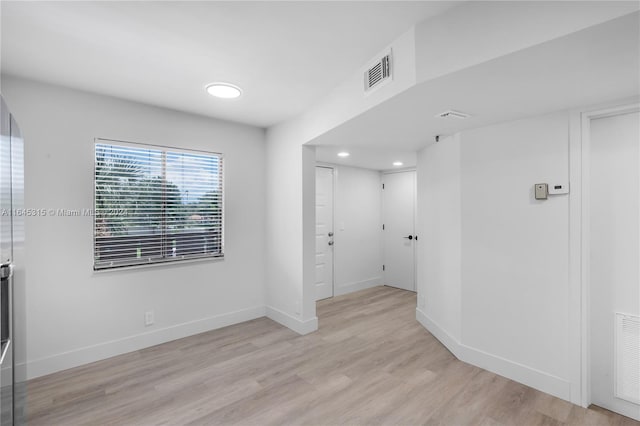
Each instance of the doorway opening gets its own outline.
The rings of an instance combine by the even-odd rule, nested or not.
[[[416,288],[416,247],[418,240],[415,230],[416,206],[416,170],[403,171],[383,174],[382,178],[383,184],[382,188],[383,232],[383,259],[384,263],[383,274],[385,285],[415,292]]]
[[[325,166],[316,166],[316,187],[315,210],[316,214],[315,225],[315,301],[333,297],[334,293],[334,251],[333,247],[334,243],[334,168]]]
[[[382,170],[316,161],[315,168],[315,275],[313,292],[315,301],[384,285],[416,292],[415,250],[418,242],[415,230],[416,202],[416,169]]]
[[[583,406],[594,404],[640,421],[640,284],[640,178],[640,106],[633,105],[625,107],[586,113],[582,115],[582,296],[582,386]]]

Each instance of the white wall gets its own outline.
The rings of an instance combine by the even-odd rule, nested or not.
[[[264,130],[8,77],[2,77],[3,95],[18,120],[25,139],[26,208],[59,208],[72,209],[93,208],[93,138],[97,137],[223,152],[225,156],[225,259],[221,260],[96,273],[92,269],[92,217],[28,217],[26,249],[27,262],[26,283],[27,297],[27,370],[29,378],[158,343],[261,316],[265,314],[264,275],[265,189]],[[146,310],[155,310],[155,325],[145,328],[143,320]]]
[[[335,234],[334,257],[334,295],[344,294],[368,288],[382,284],[382,274],[381,191],[381,172],[359,168],[333,165],[335,172],[334,210],[334,230]]]
[[[272,127],[268,130],[273,130],[273,135],[284,137],[285,133],[294,136],[297,144],[304,144],[353,118],[367,110],[380,104],[415,85],[416,78],[414,28],[412,27],[371,58],[371,60],[379,59],[392,48],[393,60],[393,80],[368,93],[364,92],[364,72],[372,63],[362,64],[361,68],[356,70],[339,85],[302,114],[290,120]]]
[[[367,63],[350,75],[339,85],[302,114],[276,126],[277,132],[284,131],[294,134],[298,144],[307,143],[390,99],[423,82],[450,74],[572,33],[637,11],[640,7],[637,2],[625,1],[585,1],[563,2],[511,1],[485,1],[481,2],[467,2],[442,14],[426,20],[409,29],[378,52],[370,59],[375,60],[392,48],[393,54],[393,82],[365,95],[363,87],[363,73],[371,64]]]
[[[317,329],[317,318],[315,314],[313,241],[315,233],[314,201],[309,195],[315,193],[314,181],[311,177],[315,164],[313,153],[314,147],[303,145],[315,137],[348,120],[365,110],[381,103],[415,84],[415,60],[414,29],[412,28],[380,52],[382,54],[392,47],[394,58],[394,80],[367,96],[363,95],[363,74],[365,65],[350,76],[338,87],[303,114],[290,120],[267,129],[267,202],[266,206],[267,302],[267,313],[269,317],[301,333],[307,333]]]
[[[637,2],[623,1],[574,1],[570,2],[538,1],[482,1],[480,2],[468,2],[443,14],[422,22],[416,26],[415,35],[416,57],[416,79],[418,83],[445,75],[578,31],[625,15],[637,11],[640,7]]]
[[[419,300],[424,299],[425,308],[417,313],[418,318],[461,359],[565,399],[571,398],[569,354],[569,195],[551,196],[547,201],[535,201],[531,187],[537,182],[568,184],[569,147],[568,142],[569,114],[557,113],[464,132],[427,148],[420,153],[419,170],[420,223],[424,234],[432,236],[419,260]],[[452,208],[451,217],[437,213],[440,208],[428,205],[440,202]],[[442,262],[433,261],[427,254],[442,258]]]
[[[304,136],[303,142],[307,142],[316,137],[344,123],[369,109],[378,105],[415,85],[416,81],[415,46],[415,31],[413,26],[387,46],[374,55],[369,62],[364,64],[316,104],[302,115],[299,120],[305,123]],[[392,80],[370,92],[364,93],[364,72],[380,58],[392,49]]]
[[[312,252],[301,247],[309,247],[314,234],[314,216],[302,197],[312,186],[308,183],[302,189],[301,180],[314,166],[302,152],[304,144],[374,107],[414,87],[418,82],[444,75],[529,47],[632,12],[639,7],[631,2],[598,2],[591,5],[586,2],[574,2],[560,9],[551,29],[540,23],[546,9],[541,13],[528,13],[538,4],[530,1],[520,9],[520,3],[504,2],[493,2],[487,10],[494,25],[477,27],[480,6],[466,3],[442,15],[426,21],[411,29],[390,44],[394,54],[395,80],[369,96],[362,94],[362,73],[365,67],[355,72],[333,91],[302,114],[267,130],[267,293],[270,317],[299,331],[308,332],[314,329],[316,323],[312,273],[305,272],[313,262]],[[459,36],[452,28],[465,29]],[[503,43],[506,33],[510,42]],[[500,22],[501,15],[509,17]],[[505,49],[494,49],[504,44]],[[459,58],[470,58],[461,62]]]
[[[559,113],[479,129],[463,133],[461,150],[462,220],[462,339],[464,344],[566,380],[568,365],[568,242],[569,195],[557,195],[543,201],[534,200],[532,185],[540,182],[568,184],[568,113]]]
[[[428,314],[431,319],[440,328],[447,331],[453,339],[460,340],[461,310],[461,223],[460,140],[459,135],[444,138],[420,151],[418,158],[417,177],[417,233],[420,238],[416,254],[417,278],[418,310]]]
[[[303,146],[297,138],[295,131],[286,126],[278,126],[267,130],[266,155],[267,174],[266,179],[266,289],[267,315],[274,320],[302,334],[308,333],[317,329],[317,318],[315,314],[315,244],[315,153],[313,147]]]

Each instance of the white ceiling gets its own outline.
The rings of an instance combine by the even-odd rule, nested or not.
[[[369,60],[381,49],[417,22],[430,18],[454,6],[455,2],[412,2],[396,1],[364,2],[308,1],[286,2],[185,2],[143,1],[121,2],[13,2],[1,1],[2,72],[10,74],[179,110],[266,127],[298,115]],[[203,86],[215,81],[227,81],[243,87],[243,96],[235,100],[218,100],[206,94]]]
[[[414,168],[417,163],[417,156],[416,151],[404,151],[400,149],[395,149],[391,147],[379,147],[357,146],[347,144],[339,146],[334,146],[320,145],[315,147],[316,161],[323,163],[327,163],[385,171],[389,170],[409,168]],[[340,157],[336,154],[343,151],[351,153],[347,158]],[[402,162],[402,166],[394,166],[393,163],[397,161]]]
[[[439,78],[418,85],[309,142],[317,146],[316,157],[318,161],[338,163],[337,149],[363,154],[349,156],[350,165],[376,169],[389,169],[392,161],[402,153],[418,150],[434,141],[434,135],[447,135],[463,130],[539,114],[588,106],[640,96],[640,12],[632,14]],[[434,118],[436,114],[449,109],[454,109],[473,114],[471,118],[463,120]],[[367,150],[375,153],[376,159],[366,155]],[[380,167],[380,162],[387,163],[387,167]]]
[[[410,26],[441,13],[458,4],[450,1],[434,2],[377,1],[371,2],[310,1],[206,2],[13,2],[1,1],[1,72],[160,106],[266,127],[296,116],[316,102]],[[419,85],[370,110],[314,140],[319,161],[383,170],[393,169],[392,162],[398,160],[408,167],[415,166],[415,150],[432,142],[434,136],[540,113],[639,95],[638,13],[460,71]],[[207,95],[203,86],[214,81],[228,81],[242,86],[244,95],[236,100],[218,100]],[[434,119],[436,113],[452,108],[471,113],[474,117],[463,121]],[[347,149],[352,155],[344,160],[336,156],[338,151]]]

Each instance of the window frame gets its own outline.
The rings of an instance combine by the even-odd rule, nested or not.
[[[101,272],[137,268],[155,267],[177,263],[181,264],[195,262],[223,260],[225,256],[225,225],[226,221],[225,208],[226,204],[225,195],[225,159],[224,154],[218,152],[147,143],[134,142],[104,138],[94,138],[93,143],[93,206],[92,211],[93,241],[92,245],[93,251],[93,272]],[[119,147],[158,150],[162,152],[164,157],[168,153],[204,154],[217,157],[219,162],[220,195],[220,248],[219,253],[198,255],[194,254],[177,257],[169,257],[165,255],[157,258],[135,261],[133,259],[115,260],[101,266],[96,263],[97,243],[97,234],[96,230],[97,220],[97,187],[96,182],[97,164],[96,157],[99,144],[111,145]],[[161,231],[162,246],[166,244],[169,232],[165,225]],[[162,179],[166,181],[166,164],[163,164]],[[163,215],[166,215],[166,210],[163,210]]]

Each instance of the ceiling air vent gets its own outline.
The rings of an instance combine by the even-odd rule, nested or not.
[[[378,60],[378,61],[365,71],[364,76],[364,80],[365,92],[369,91],[374,88],[379,86],[383,82],[392,78],[391,50],[390,52]]]
[[[448,110],[448,111],[443,112],[436,115],[436,117],[441,118],[450,118],[465,119],[470,117],[470,114],[452,110]]]

